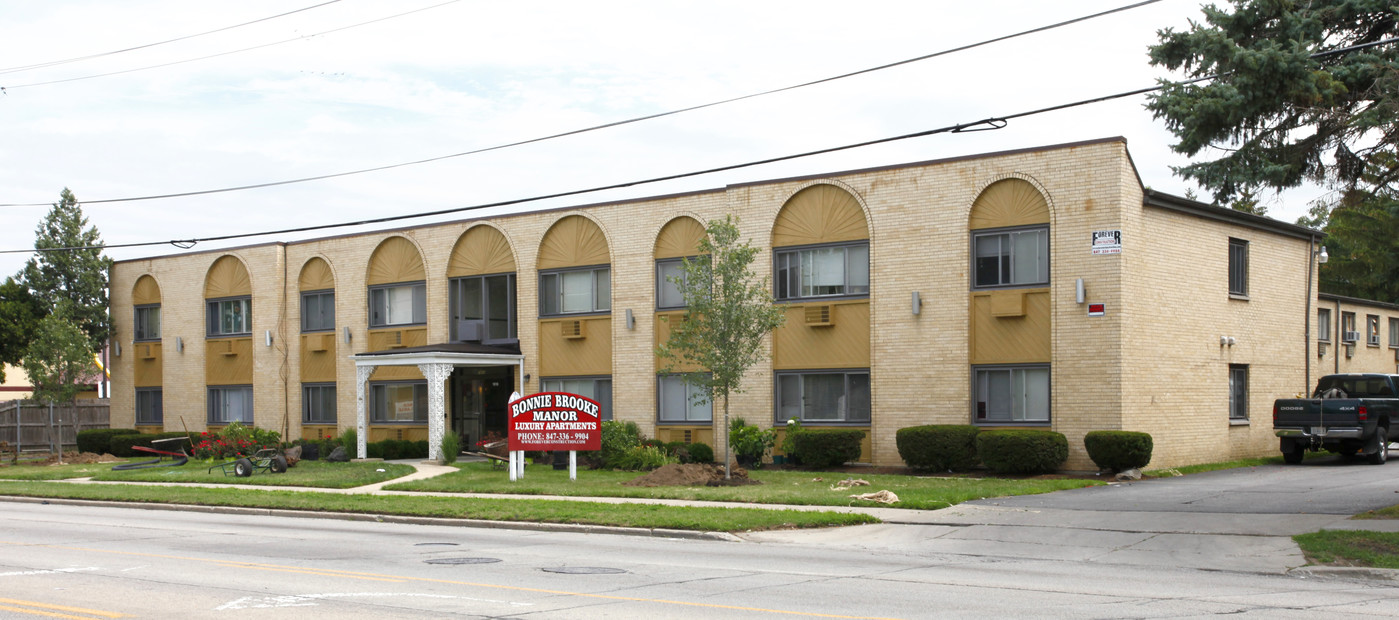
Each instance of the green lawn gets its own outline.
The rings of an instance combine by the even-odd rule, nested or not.
[[[826,527],[878,523],[878,519],[867,515],[830,512],[744,508],[706,508],[529,499],[348,495],[309,491],[269,491],[252,489],[115,485],[91,485],[35,481],[0,481],[0,495],[244,507],[508,521],[732,532],[758,530]]]
[[[733,487],[628,487],[621,483],[640,477],[643,473],[579,469],[577,481],[569,481],[566,471],[557,471],[547,467],[529,467],[523,479],[511,483],[505,470],[492,468],[486,463],[458,464],[458,472],[423,480],[389,485],[385,489],[465,493],[497,493],[594,497],[626,497],[729,501],[770,504],[846,506],[883,506],[875,502],[852,500],[849,495],[885,490],[895,493],[901,500],[892,507],[915,509],[939,509],[974,499],[1043,493],[1100,484],[1095,481],[1068,479],[1011,479],[862,474],[767,470],[750,471],[748,476],[764,484]],[[832,490],[832,486],[845,478],[860,478],[872,484],[844,490]]]
[[[21,465],[0,467],[0,479],[23,480],[58,480],[89,477],[104,481],[183,482],[239,485],[296,486],[330,488],[350,488],[398,478],[413,472],[414,468],[408,465],[381,462],[331,463],[320,461],[302,461],[282,475],[259,470],[247,478],[225,476],[219,468],[209,472],[210,463],[192,460],[186,465],[122,471],[112,471],[113,463],[78,465],[27,466]],[[138,462],[150,459],[123,459],[123,462]]]
[[[1308,559],[1309,563],[1317,565],[1369,567],[1399,569],[1399,533],[1343,530],[1327,530],[1293,537]]]

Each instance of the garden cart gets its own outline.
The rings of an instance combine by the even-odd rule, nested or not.
[[[239,477],[248,477],[258,470],[274,473],[284,473],[288,467],[288,462],[285,456],[275,449],[265,448],[258,451],[249,457],[241,457],[231,461],[211,466],[208,470],[210,473],[217,468],[222,470],[225,476],[232,475]]]

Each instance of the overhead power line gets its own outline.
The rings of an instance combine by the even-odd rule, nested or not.
[[[239,28],[283,17],[337,3],[342,0],[330,0],[314,5],[251,21],[175,38],[116,50],[82,56],[27,65],[0,69],[0,75],[50,67],[119,54],[164,45]]]
[[[1015,33],[924,55],[816,80],[692,106],[519,141],[446,155],[356,170],[285,180],[206,190],[131,197],[84,201],[85,205],[165,199],[241,191],[316,181],[369,173],[424,164],[547,141],[689,112],[830,82],[922,61],[1041,32],[1156,3],[1162,0],[1147,0]],[[0,207],[44,207],[49,203],[0,203]]]
[[[41,86],[85,80],[137,72],[189,63],[250,51],[256,50],[308,39],[385,21],[437,8],[461,1],[459,0],[447,0],[446,2],[367,21],[315,33],[278,41],[209,55],[119,71],[47,81],[5,86],[0,86],[0,92],[30,87]]]

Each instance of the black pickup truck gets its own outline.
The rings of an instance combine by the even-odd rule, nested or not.
[[[1390,421],[1399,417],[1399,375],[1373,374],[1338,374],[1321,377],[1311,399],[1282,399],[1275,401],[1273,412],[1273,427],[1286,463],[1300,463],[1306,450],[1325,450],[1348,457],[1362,455],[1372,464],[1380,465],[1387,462]]]

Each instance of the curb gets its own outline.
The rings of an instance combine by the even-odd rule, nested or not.
[[[1325,579],[1360,579],[1374,581],[1385,581],[1394,582],[1399,581],[1399,569],[1393,569],[1358,567],[1304,566],[1288,571],[1288,575],[1306,578],[1311,577]]]
[[[575,524],[523,522],[370,514],[217,506],[71,499],[63,498],[41,498],[22,496],[1,496],[0,500],[21,503],[71,505],[258,516],[330,519],[366,522],[378,522],[426,525],[590,534],[602,534],[730,542],[743,542],[742,538],[726,532],[706,532],[659,528],[640,528]]]

